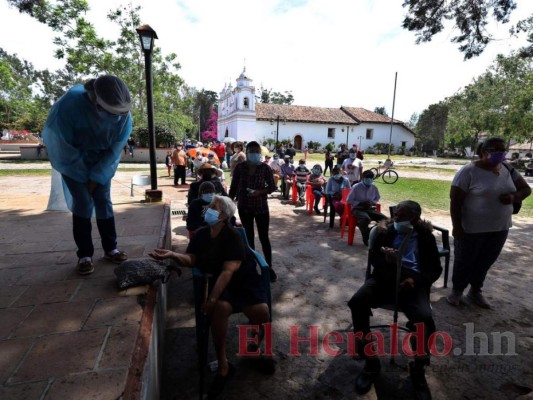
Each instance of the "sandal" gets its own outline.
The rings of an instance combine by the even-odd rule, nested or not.
[[[105,259],[110,261],[116,264],[119,264],[128,259],[126,252],[118,251],[116,252],[106,252],[104,256]]]

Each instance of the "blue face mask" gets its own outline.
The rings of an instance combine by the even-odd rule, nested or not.
[[[363,181],[364,185],[368,186],[372,185],[373,181],[373,179],[371,178],[364,178]]]
[[[312,169],[311,171],[313,175],[320,175],[320,171],[317,169]]]
[[[215,225],[219,220],[220,212],[211,208],[208,208],[205,213],[204,216],[204,221],[210,226]]]
[[[394,229],[398,232],[400,232],[402,226],[410,226],[411,224],[411,222],[407,220],[408,221],[404,221],[398,222],[396,221],[392,224],[394,224]]]
[[[252,164],[259,164],[261,161],[261,154],[257,153],[248,153],[247,156],[247,160]]]
[[[357,157],[356,156],[354,153],[350,153],[349,158],[353,160]]]
[[[201,198],[204,202],[211,203],[212,200],[214,195],[213,193],[206,193],[201,195]]]
[[[333,178],[336,180],[340,180],[342,177],[342,175],[338,174],[334,175],[333,174]]]

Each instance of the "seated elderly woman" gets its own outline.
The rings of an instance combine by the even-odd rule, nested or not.
[[[203,219],[203,214],[205,210],[212,200],[215,193],[215,187],[213,183],[209,181],[201,183],[199,187],[198,193],[198,198],[191,201],[188,208],[186,223],[187,230],[189,231],[189,237],[192,237],[192,233],[201,227],[207,225]]]
[[[235,372],[235,367],[228,362],[226,354],[226,337],[228,320],[232,312],[244,312],[252,325],[261,325],[269,322],[269,312],[266,293],[262,285],[261,277],[257,272],[254,258],[246,248],[239,233],[229,223],[236,210],[234,203],[227,197],[216,195],[203,216],[208,226],[198,229],[191,240],[185,253],[178,253],[163,249],[156,249],[149,255],[158,260],[173,259],[184,267],[196,267],[205,273],[211,274],[210,289],[207,302],[202,305],[203,312],[210,316],[212,333],[218,364],[218,372],[208,391],[208,398],[216,398],[222,391]],[[275,365],[272,357],[263,356],[260,358],[263,371],[267,373],[274,373]]]
[[[309,176],[308,183],[311,187],[312,192],[314,197],[314,210],[317,215],[320,215],[320,210],[318,209],[318,205],[323,195],[323,190],[326,183],[326,179],[322,174],[322,168],[320,164],[315,164],[311,170],[311,174]]]
[[[340,167],[337,165],[332,169],[332,174],[327,183],[325,193],[327,197],[328,201],[330,205],[330,220],[329,227],[333,229],[334,223],[335,212],[340,215],[342,215],[344,210],[344,205],[341,201],[342,197],[342,189],[350,189],[350,183],[347,177],[342,175]]]

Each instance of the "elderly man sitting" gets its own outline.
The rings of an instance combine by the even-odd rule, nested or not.
[[[383,214],[377,211],[376,210],[376,205],[380,199],[380,195],[377,187],[373,185],[373,174],[371,170],[363,172],[363,181],[354,185],[351,190],[346,201],[351,205],[353,216],[357,218],[357,225],[361,232],[364,244],[368,246],[369,232],[369,225],[370,221],[378,221],[388,218]]]
[[[368,392],[381,370],[379,356],[368,353],[372,347],[369,320],[372,307],[391,302],[396,291],[396,270],[398,250],[404,239],[408,240],[401,258],[401,271],[398,300],[398,305],[409,320],[408,326],[415,331],[422,329],[423,343],[418,343],[416,334],[410,344],[415,346],[412,350],[416,353],[414,362],[410,364],[410,375],[417,399],[430,399],[431,395],[424,374],[424,367],[429,364],[429,351],[428,340],[436,330],[429,299],[429,293],[432,283],[437,280],[442,271],[436,242],[432,232],[431,224],[420,219],[421,213],[421,206],[413,201],[403,201],[398,204],[394,223],[380,222],[376,228],[377,232],[372,241],[370,250],[370,261],[374,269],[371,275],[354,295],[348,303],[352,315],[354,331],[357,339],[359,333],[361,339],[356,342],[357,353],[365,360],[365,367],[356,379],[356,390],[360,395]],[[412,228],[411,237],[403,231]]]
[[[208,299],[202,306],[203,313],[210,315],[212,335],[218,362],[218,371],[208,391],[208,399],[217,399],[235,372],[235,367],[228,362],[226,354],[226,339],[228,320],[233,311],[243,311],[253,325],[262,325],[269,322],[269,312],[266,293],[262,284],[261,277],[256,270],[256,265],[252,255],[245,247],[240,234],[228,223],[235,213],[236,207],[232,200],[227,197],[215,195],[204,216],[207,226],[197,230],[190,242],[185,253],[177,253],[164,249],[155,249],[150,255],[157,260],[174,259],[183,267],[198,267],[202,272],[211,274]],[[271,357],[261,356],[262,370],[267,373],[273,373],[276,365]]]

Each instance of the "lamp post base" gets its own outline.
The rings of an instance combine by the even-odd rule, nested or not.
[[[161,202],[162,200],[162,192],[161,190],[157,190],[147,189],[145,192],[145,198],[146,202]]]

